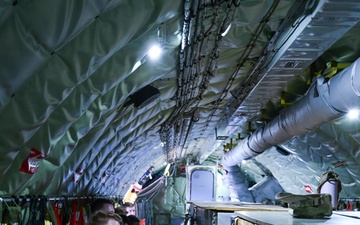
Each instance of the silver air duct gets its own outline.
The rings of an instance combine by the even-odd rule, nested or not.
[[[242,141],[233,149],[225,154],[222,159],[222,164],[225,169],[239,164],[244,160],[249,159],[263,152],[267,149],[271,147],[282,143],[297,135],[302,135],[317,128],[319,126],[342,116],[351,109],[360,106],[360,58],[350,66],[326,82],[323,77],[318,78],[316,82],[312,85],[308,91],[302,98],[287,109],[283,111],[274,119],[263,127],[257,130],[250,136]]]
[[[249,190],[249,185],[247,181],[245,176],[241,170],[239,166],[235,165],[237,166],[226,167],[226,173],[222,175],[223,184],[228,187],[231,200],[232,201],[234,201],[239,202],[237,201],[246,202],[255,202],[255,200],[252,194]]]
[[[342,116],[351,109],[360,106],[360,75],[356,76],[360,71],[360,58],[349,67],[326,82],[323,77],[318,78],[302,98],[290,107],[282,112],[274,119],[263,127],[257,130],[250,136],[242,141],[233,149],[224,155],[221,163],[226,171],[223,177],[223,182],[228,186],[232,201],[237,201],[254,202],[255,199],[249,189],[244,175],[238,165],[244,160],[249,159],[263,152],[270,147],[284,142],[297,135],[302,135],[317,128],[319,126]]]
[[[229,119],[230,127],[235,127],[239,125],[245,120],[255,115],[267,102],[271,98],[283,88],[286,83],[307,67],[357,23],[359,3],[352,1],[337,1],[333,0],[327,1],[301,1],[295,4],[289,15],[267,48],[268,52],[267,59],[271,59],[267,66],[258,72],[258,82]],[[284,111],[275,119],[238,144],[235,148],[223,156],[222,163],[226,172],[223,178],[225,184],[230,187],[231,199],[251,202],[256,200],[248,189],[244,174],[236,167],[244,160],[260,154],[270,147],[281,143],[296,135],[304,134],[327,122],[342,116],[351,107],[359,104],[359,78],[355,78],[355,71],[359,70],[359,62],[355,62],[351,67],[327,82],[321,78],[316,81],[302,99],[291,107]],[[313,10],[311,14],[300,14],[305,11]],[[263,65],[265,63],[260,61],[259,64]]]
[[[227,121],[227,125],[226,130],[234,131],[237,127],[242,125],[247,120],[258,114],[267,102],[275,96],[285,87],[288,82],[292,80],[322,55],[348,31],[358,23],[359,19],[360,1],[318,0],[310,0],[306,1],[296,1],[281,25],[278,29],[266,48],[266,53],[259,60],[253,69],[248,75],[246,80],[234,94],[237,99],[230,103],[231,108],[236,108]]]

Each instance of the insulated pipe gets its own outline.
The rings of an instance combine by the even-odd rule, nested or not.
[[[249,189],[249,185],[247,181],[245,176],[241,170],[239,166],[235,165],[236,166],[231,166],[226,168],[226,173],[224,173],[222,177],[223,183],[224,185],[228,187],[231,200],[232,201],[239,202],[237,201],[246,202],[255,202],[254,198],[252,194]]]
[[[324,123],[329,122],[342,116],[351,109],[360,106],[360,57],[350,66],[326,82],[323,77],[318,78],[312,85],[307,92],[301,99],[285,110],[280,113],[277,117],[263,127],[256,130],[253,134],[242,141],[232,150],[224,154],[221,162],[225,170],[239,164],[244,160],[249,159],[262,153],[267,149],[271,147],[282,143],[297,135],[302,135],[317,128]]]

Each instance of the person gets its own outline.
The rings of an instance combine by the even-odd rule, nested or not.
[[[127,216],[123,214],[121,214],[120,217],[122,218],[123,224],[124,225],[130,225],[130,221],[128,217],[129,216]]]
[[[126,216],[127,214],[127,216],[131,215],[135,215],[135,206],[132,204],[126,204],[124,205],[127,212]]]
[[[103,198],[99,198],[97,199],[96,199],[92,202],[90,210],[91,212],[91,214],[93,214],[98,211],[102,210],[102,211],[114,213],[115,211],[113,203],[111,200]]]
[[[138,218],[134,215],[129,215],[128,218],[130,222],[129,225],[140,225],[140,221],[139,218]]]
[[[90,225],[124,225],[124,224],[121,217],[120,216],[113,212],[108,212],[100,210],[97,210],[92,216],[91,220]]]
[[[130,223],[130,222],[127,216],[127,212],[123,206],[120,206],[115,209],[115,213],[121,217],[123,222],[123,225],[129,225]]]
[[[115,213],[119,215],[127,215],[128,213],[124,206],[119,206],[115,208]]]

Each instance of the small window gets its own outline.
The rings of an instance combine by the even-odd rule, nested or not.
[[[191,173],[190,182],[190,200],[197,201],[213,201],[214,193],[214,174],[209,170],[195,170]]]

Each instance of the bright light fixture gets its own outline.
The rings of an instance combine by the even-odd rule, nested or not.
[[[349,112],[347,113],[347,117],[350,119],[356,119],[358,118],[360,113],[358,109],[353,109],[349,110]]]
[[[138,69],[141,65],[141,63],[142,65],[141,60],[140,60],[136,62],[133,67],[131,73]]]
[[[223,37],[228,33],[230,29],[232,24],[230,23],[227,28],[222,34],[221,32],[221,36],[223,36]]]
[[[148,55],[151,59],[155,60],[155,59],[159,58],[159,55],[160,57],[162,51],[160,47],[161,46],[155,45],[153,46],[152,46],[148,53]]]

